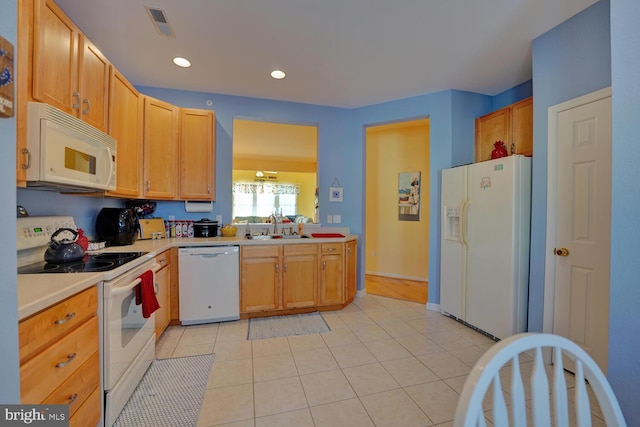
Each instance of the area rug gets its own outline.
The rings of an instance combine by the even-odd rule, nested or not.
[[[330,329],[320,313],[316,312],[313,313],[257,318],[253,318],[249,320],[248,340],[255,340],[300,335],[329,332]]]
[[[214,358],[213,354],[154,360],[113,426],[122,427],[138,427],[142,426],[165,427],[196,427],[207,382]]]

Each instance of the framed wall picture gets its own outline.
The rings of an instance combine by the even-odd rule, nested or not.
[[[329,199],[330,202],[342,202],[343,200],[343,189],[340,184],[340,183],[337,178],[334,178],[334,180],[330,188],[328,189],[330,190]]]
[[[403,172],[399,173],[398,186],[398,219],[401,221],[420,221],[420,194],[421,172],[417,171],[418,172]]]
[[[342,202],[343,200],[343,188],[341,187],[330,187],[330,199],[329,197],[330,202]]]

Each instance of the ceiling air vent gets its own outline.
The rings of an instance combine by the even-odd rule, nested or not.
[[[146,9],[155,27],[159,34],[168,37],[176,37],[168,21],[164,10],[145,6],[145,10]]]

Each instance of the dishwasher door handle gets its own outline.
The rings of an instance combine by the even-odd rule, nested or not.
[[[227,252],[225,252],[223,253],[202,254],[190,254],[190,256],[198,256],[204,258],[215,258],[219,256],[228,255],[229,253]]]

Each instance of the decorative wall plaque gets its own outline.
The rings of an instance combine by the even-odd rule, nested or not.
[[[14,53],[13,45],[1,36],[0,37],[0,117],[12,117],[14,113]]]

